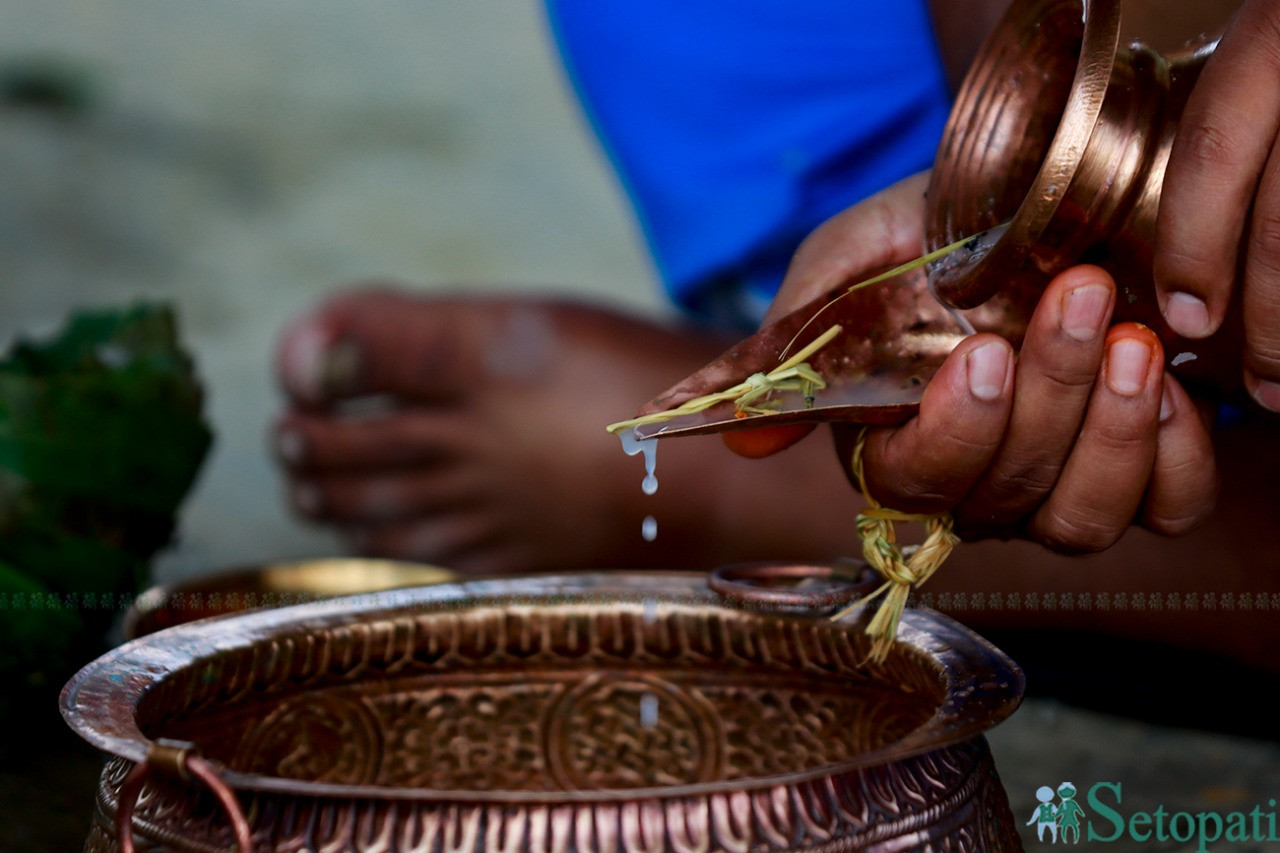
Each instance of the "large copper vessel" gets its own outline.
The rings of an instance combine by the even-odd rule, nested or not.
[[[1020,850],[1016,829],[981,732],[1013,711],[1021,697],[1022,675],[1002,654],[966,629],[930,610],[910,610],[887,662],[867,664],[868,641],[859,618],[826,619],[834,606],[865,589],[819,566],[768,570],[823,583],[815,595],[758,588],[741,576],[662,573],[601,574],[467,582],[346,598],[206,620],[167,629],[124,645],[82,670],[63,691],[63,715],[77,732],[109,755],[86,850],[198,851],[235,849],[238,837],[262,851],[699,850]]]

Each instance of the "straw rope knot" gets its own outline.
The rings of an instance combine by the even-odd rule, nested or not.
[[[867,431],[865,426],[859,435],[852,454],[851,467],[869,507],[857,516],[856,528],[862,543],[864,559],[886,580],[877,589],[832,617],[837,619],[883,595],[883,599],[865,631],[873,638],[869,659],[876,663],[883,663],[897,635],[897,629],[910,592],[928,580],[946,560],[960,540],[953,530],[953,520],[949,513],[929,514],[908,513],[884,507],[868,492],[863,469],[863,452]],[[927,538],[918,546],[898,546],[895,525],[899,522],[923,523]]]

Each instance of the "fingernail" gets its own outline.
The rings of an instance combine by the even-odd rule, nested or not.
[[[987,403],[996,400],[1003,394],[1009,368],[1009,354],[1007,348],[995,341],[982,345],[968,353],[966,360],[968,384],[972,396]]]
[[[1280,383],[1258,379],[1250,373],[1246,371],[1246,385],[1257,403],[1270,411],[1280,413]]]
[[[1186,292],[1173,292],[1168,295],[1163,311],[1166,321],[1173,330],[1182,336],[1195,338],[1202,337],[1208,331],[1209,317],[1206,305],[1200,298]]]
[[[275,449],[278,456],[282,461],[291,464],[299,464],[306,455],[306,439],[299,430],[283,428],[276,431],[275,439]]]
[[[1067,292],[1063,298],[1061,325],[1063,331],[1069,336],[1080,341],[1092,340],[1101,330],[1110,300],[1110,290],[1102,285],[1084,285]]]
[[[1159,422],[1163,423],[1169,420],[1172,416],[1175,410],[1175,405],[1169,386],[1166,381],[1163,387],[1159,417]]]
[[[1124,396],[1134,396],[1141,392],[1144,386],[1151,359],[1151,348],[1146,342],[1136,338],[1125,337],[1118,340],[1110,345],[1107,355],[1105,380],[1107,385],[1114,393]]]

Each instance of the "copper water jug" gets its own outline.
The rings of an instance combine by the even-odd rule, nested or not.
[[[1112,0],[1065,0],[1014,2],[969,70],[948,122],[930,180],[926,227],[931,250],[992,228],[992,237],[934,263],[929,276],[938,297],[962,309],[979,305],[1001,292],[1040,292],[1054,274],[1081,260],[1096,263],[1113,273],[1121,290],[1114,321],[1140,321],[1158,332],[1170,359],[1180,355],[1174,370],[1189,386],[1218,397],[1241,387],[1239,300],[1221,331],[1205,341],[1181,339],[1166,326],[1156,302],[1152,274],[1155,222],[1174,134],[1193,85],[1217,44],[1214,34],[1195,35],[1178,50],[1160,52],[1145,40],[1124,41],[1128,3]]]

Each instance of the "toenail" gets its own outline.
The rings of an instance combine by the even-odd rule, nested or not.
[[[1168,421],[1174,413],[1176,407],[1171,393],[1169,384],[1166,382],[1163,387],[1161,401],[1161,406],[1159,414],[1159,422],[1164,423]]]
[[[296,396],[310,402],[316,402],[354,391],[358,379],[359,363],[359,349],[353,341],[345,340],[334,341],[329,331],[314,325],[305,325],[286,333],[288,341],[282,355],[282,371],[286,387]]]
[[[360,349],[354,341],[342,340],[334,343],[323,351],[320,367],[320,387],[326,396],[349,394],[357,390],[360,365]]]
[[[294,327],[285,332],[285,344],[281,354],[281,369],[283,382],[288,390],[297,397],[310,401],[319,401],[323,396],[321,363],[323,350],[329,345],[329,336],[314,326],[305,325],[300,328]]]
[[[307,443],[303,434],[297,429],[278,429],[275,438],[275,447],[278,457],[283,461],[289,464],[300,464],[307,453]]]

